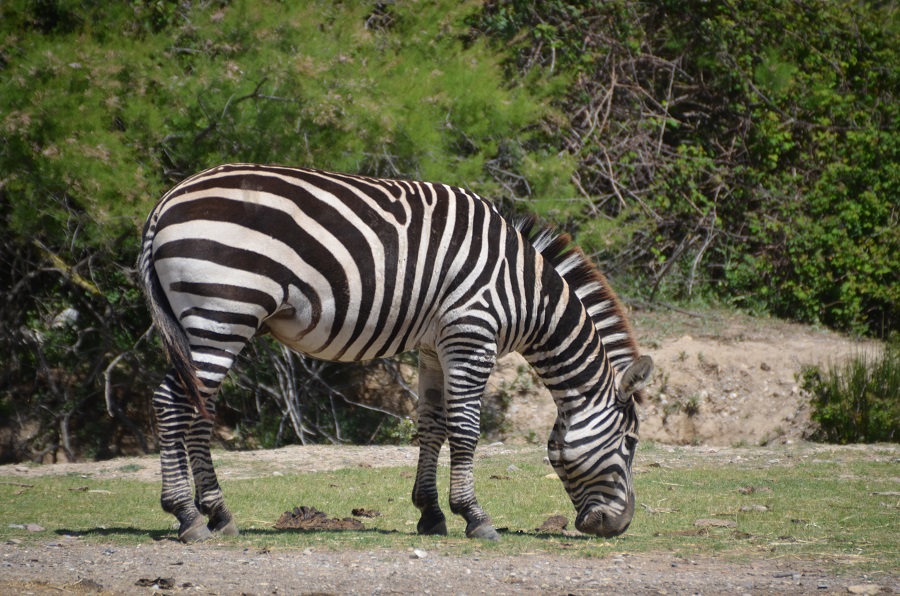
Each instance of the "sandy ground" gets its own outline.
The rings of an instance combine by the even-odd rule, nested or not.
[[[668,444],[717,446],[787,444],[806,438],[812,429],[808,397],[801,391],[799,377],[805,365],[827,365],[841,362],[849,355],[863,351],[873,352],[881,349],[877,343],[856,341],[832,332],[777,320],[713,314],[700,317],[674,313],[664,314],[636,313],[632,318],[642,351],[653,358],[655,366],[653,380],[646,390],[651,399],[639,410],[641,440]],[[543,444],[555,418],[555,409],[549,394],[527,371],[527,367],[518,355],[511,355],[499,363],[489,389],[493,399],[503,390],[514,393],[507,415],[508,430],[496,437],[510,443],[533,442]]]
[[[10,542],[0,545],[0,594],[138,594],[153,593],[220,594],[736,594],[900,594],[900,574],[869,576],[857,572],[835,573],[833,562],[774,559],[732,563],[710,558],[687,559],[668,554],[614,555],[587,559],[538,554],[513,557],[447,556],[440,553],[385,550],[362,552],[236,550],[213,542],[186,546],[170,538],[133,547],[86,544],[77,539],[58,536],[35,545]],[[726,317],[672,316],[663,320],[637,316],[635,325],[644,351],[654,357],[657,367],[648,402],[641,410],[641,439],[668,444],[674,466],[682,449],[730,465],[746,465],[756,459],[774,461],[784,449],[802,449],[811,454],[834,447],[797,444],[810,430],[808,403],[795,378],[804,364],[836,362],[857,349],[877,349],[876,345],[860,345],[835,334],[786,323]],[[217,468],[223,480],[302,470],[323,470],[367,464],[374,467],[415,465],[416,449],[411,447],[339,447],[313,446],[264,451],[216,452]],[[479,447],[480,453],[497,454],[517,443],[543,445],[555,414],[551,400],[536,385],[521,361],[503,360],[492,382],[493,400],[502,392],[510,399],[500,445]],[[0,466],[0,474],[15,480],[41,474],[88,474],[105,478],[128,477],[159,483],[159,469],[155,458],[122,458],[107,462]],[[773,451],[742,446],[768,445]],[[900,448],[896,449],[892,461],[900,461]]]

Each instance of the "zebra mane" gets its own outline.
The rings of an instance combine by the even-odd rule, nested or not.
[[[565,281],[583,304],[595,327],[606,349],[611,364],[619,373],[640,356],[638,345],[622,304],[605,276],[574,242],[569,234],[557,231],[552,225],[540,223],[534,216],[516,220],[515,227],[533,246],[546,262],[550,263]],[[635,393],[635,401],[640,404],[646,396],[643,389]]]

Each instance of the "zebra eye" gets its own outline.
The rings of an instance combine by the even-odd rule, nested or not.
[[[625,444],[628,449],[632,451],[635,449],[638,442],[638,437],[631,433],[627,433],[624,438]]]

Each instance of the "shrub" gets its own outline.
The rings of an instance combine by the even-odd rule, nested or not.
[[[814,438],[829,442],[840,443],[894,441],[900,439],[900,340],[896,339],[879,355],[859,353],[842,365],[829,366],[827,372],[816,366],[806,367],[802,373],[802,388],[812,395],[812,419],[820,426]]]

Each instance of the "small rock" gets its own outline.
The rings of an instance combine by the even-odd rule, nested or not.
[[[80,579],[74,584],[83,590],[90,592],[103,592],[103,587],[100,583],[90,579]]]
[[[750,506],[742,506],[740,509],[741,512],[767,512],[769,511],[768,507],[759,505],[754,505]]]
[[[423,559],[427,557],[428,555],[426,551],[421,549],[414,549],[411,555],[410,556],[411,559]]]
[[[699,527],[721,527],[730,528],[737,527],[737,523],[731,520],[713,519],[698,519],[694,522],[694,526]]]
[[[520,469],[516,466],[512,464],[507,467],[507,471],[510,472],[518,472]]]
[[[760,369],[767,372],[770,371],[771,371],[771,366],[764,362],[760,364]]]
[[[771,487],[765,486],[759,487],[749,486],[742,487],[738,489],[738,492],[742,494],[752,494],[757,492],[768,493],[773,493]],[[739,457],[735,459],[740,459]]]
[[[548,518],[540,527],[535,530],[538,532],[550,532],[552,533],[561,532],[566,529],[569,521],[564,515],[555,515]]]
[[[877,585],[873,584],[863,584],[861,585],[856,585],[848,586],[847,591],[852,594],[857,594],[873,596],[881,592],[881,587]]]
[[[136,581],[135,585],[139,587],[150,587],[156,589],[166,590],[173,589],[176,584],[174,578],[166,578],[158,577],[154,579],[142,578]]]
[[[41,532],[45,530],[45,528],[37,524],[30,523],[25,525],[25,529],[30,532],[34,533],[37,532]]]

